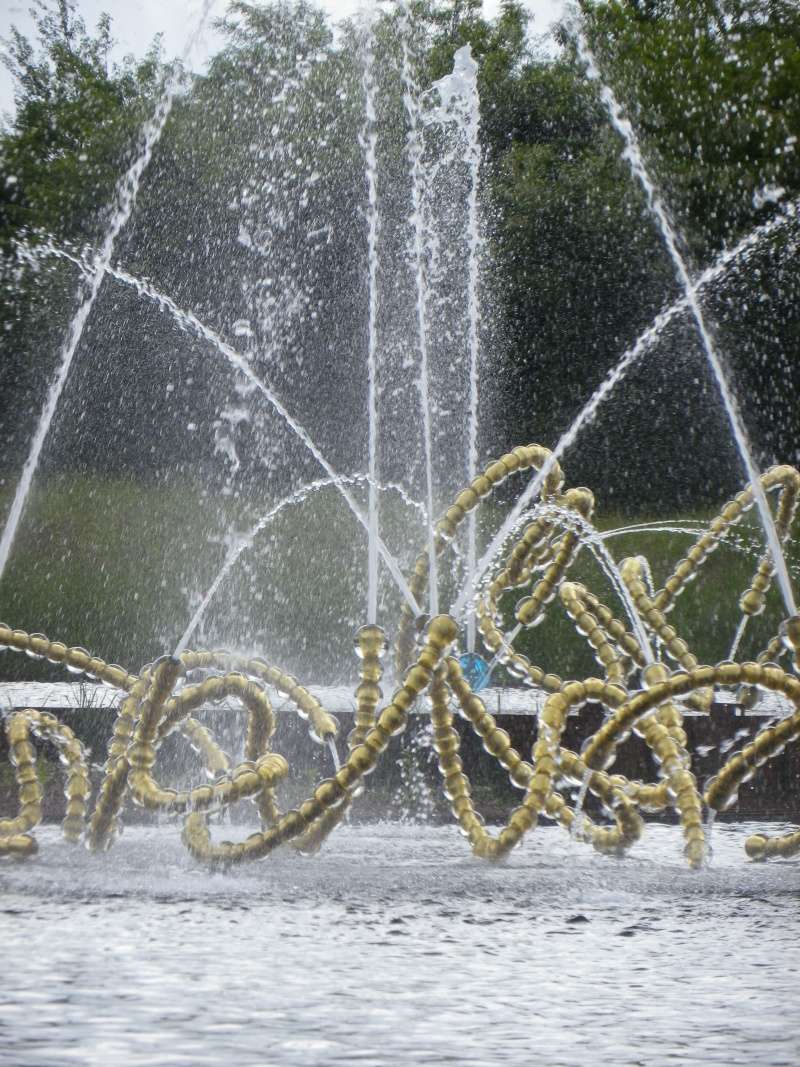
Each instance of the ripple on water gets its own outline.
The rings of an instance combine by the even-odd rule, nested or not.
[[[290,854],[222,876],[196,867],[173,830],[131,828],[110,854],[97,856],[67,846],[53,829],[42,832],[40,858],[25,866],[0,868],[0,924],[6,980],[0,1015],[0,1061],[27,1067],[86,1065],[320,1064],[515,1063],[582,1064],[797,1063],[800,1029],[794,1011],[798,969],[800,864],[747,864],[741,847],[752,826],[724,825],[716,829],[714,867],[696,874],[684,867],[678,831],[654,825],[625,862],[597,856],[556,829],[540,829],[499,868],[472,859],[454,829],[394,825],[340,830],[324,853],[310,861]]]

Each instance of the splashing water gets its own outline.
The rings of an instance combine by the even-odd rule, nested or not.
[[[704,829],[706,852],[706,866],[710,866],[713,856],[712,841],[714,825],[717,813],[713,808],[709,808],[707,814]]]
[[[649,209],[659,228],[698,332],[704,351],[717,383],[720,393],[748,479],[752,485],[756,502],[781,593],[788,616],[795,616],[797,610],[786,561],[766,494],[760,482],[760,472],[755,463],[745,427],[721,357],[716,348],[699,302],[696,285],[691,280],[687,266],[678,246],[678,234],[670,219],[665,206],[645,165],[637,135],[630,121],[625,116],[611,88],[604,83],[594,56],[578,22],[573,18],[569,27],[579,56],[585,66],[589,79],[598,83],[602,100],[613,126],[625,143],[624,157],[644,191]]]
[[[329,749],[334,767],[335,772],[338,773],[341,768],[341,764],[335,738],[333,737],[327,737],[327,745]]]
[[[477,83],[478,65],[472,56],[470,45],[466,45],[455,52],[453,72],[433,84],[442,104],[434,113],[440,122],[454,122],[461,132],[464,142],[463,159],[469,170],[469,184],[467,198],[467,236],[468,258],[467,303],[469,368],[468,437],[467,446],[467,483],[471,483],[476,478],[478,463],[478,420],[481,299],[480,294],[480,267],[484,249],[479,210],[481,150],[480,145],[480,103]],[[477,513],[473,509],[467,517],[467,582],[471,583],[476,564],[477,528]],[[476,636],[476,617],[471,613],[467,620],[467,651],[474,652]]]
[[[582,815],[589,787],[593,773],[592,768],[587,768],[582,779],[577,797],[575,803],[572,822],[570,826],[570,835],[573,839],[577,839],[585,823],[585,819]]]
[[[423,425],[423,438],[426,478],[426,500],[428,511],[429,608],[432,616],[438,614],[438,564],[435,546],[432,439],[427,322],[427,282],[425,268],[425,246],[423,200],[423,142],[418,90],[413,77],[409,41],[411,25],[411,13],[405,0],[402,6],[403,31],[402,36],[402,63],[403,99],[408,121],[407,148],[411,178],[412,209],[410,218],[413,234],[413,258],[416,286],[416,309],[419,353],[420,357],[418,387]]]
[[[244,553],[252,546],[256,539],[279,514],[289,508],[300,504],[313,494],[330,487],[338,487],[332,478],[318,479],[302,487],[280,501],[267,511],[243,537],[233,539],[220,568],[180,638],[173,653],[176,657],[187,648],[188,643],[200,624],[220,587]],[[372,484],[369,476],[354,475],[349,477],[340,476],[340,483],[357,484],[367,481],[369,488],[377,493],[384,491],[396,491],[405,504],[424,512],[424,505],[410,498],[402,487],[394,484]]]
[[[251,368],[246,358],[192,312],[181,308],[170,298],[153,287],[150,283],[108,263],[82,259],[52,245],[45,245],[41,252],[69,260],[87,274],[104,273],[135,289],[138,294],[152,301],[162,310],[170,314],[181,329],[197,336],[210,344],[260,392],[322,467],[342,496],[352,513],[369,537],[369,523],[346,486],[346,479],[336,472],[304,427],[290,414],[281,400]],[[416,616],[420,614],[419,606],[400,570],[399,564],[379,536],[376,540],[378,550],[403,596]]]
[[[377,622],[379,516],[378,512],[377,469],[378,413],[377,406],[378,243],[380,227],[377,180],[377,133],[375,100],[373,38],[373,30],[370,24],[366,31],[362,65],[362,87],[364,99],[364,123],[361,135],[362,148],[364,152],[368,202],[367,212],[368,266],[368,290],[369,294],[367,371],[368,375],[368,460],[369,482],[368,517],[369,523],[368,548],[368,579],[367,620],[371,625]]]
[[[581,539],[587,545],[617,593],[627,613],[636,637],[646,661],[651,664],[655,659],[644,624],[616,563],[603,541],[602,537],[592,523],[577,513],[549,502],[542,502],[531,509],[524,517],[525,522],[539,516],[556,518],[581,534]]]
[[[552,518],[561,521],[581,534],[582,543],[586,545],[615,590],[627,613],[634,633],[647,663],[655,663],[655,656],[644,624],[616,563],[604,543],[603,536],[592,523],[572,511],[549,502],[541,502],[531,508],[520,517],[520,523],[527,523],[538,517]],[[522,623],[518,623],[504,638],[502,644],[482,672],[478,688],[486,686],[495,668],[511,649],[516,638],[523,629]]]
[[[735,660],[739,646],[744,635],[750,616],[744,613],[740,620],[729,651],[728,660]]]
[[[471,583],[465,583],[451,611],[455,618],[460,618],[475,595],[481,581],[517,525],[521,516],[530,503],[541,491],[547,477],[554,466],[575,441],[583,428],[591,424],[601,405],[607,400],[629,371],[656,343],[667,326],[690,307],[688,298],[684,296],[656,316],[652,324],[623,355],[598,387],[556,444],[551,455],[520,496],[476,566]],[[797,200],[789,204],[784,212],[756,228],[747,235],[734,247],[725,251],[692,284],[695,297],[724,274],[732,264],[746,256],[764,241],[786,226],[797,221],[800,204]]]
[[[44,444],[86,326],[95,304],[105,277],[105,269],[110,265],[117,239],[129,220],[134,209],[143,174],[150,162],[153,151],[161,136],[181,85],[182,75],[180,68],[169,79],[152,117],[141,131],[139,152],[118,184],[115,197],[116,205],[97,256],[98,270],[90,277],[88,287],[72,320],[59,358],[57,372],[51,383],[46,399],[0,540],[0,579],[2,579],[28,498]],[[181,59],[183,63],[190,55],[202,32],[215,0],[204,0],[200,18],[186,44]]]
[[[597,532],[603,542],[617,537],[645,533],[655,533],[674,534],[698,538],[707,533],[707,529],[692,524],[692,520],[672,520],[667,523],[656,521],[648,523],[639,523]],[[718,537],[718,545],[723,544],[732,550],[749,558],[757,557],[764,549],[761,541],[750,540],[738,532],[728,529]],[[796,567],[789,571],[799,577]]]

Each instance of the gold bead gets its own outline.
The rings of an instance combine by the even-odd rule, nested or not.
[[[508,829],[521,837],[531,829],[535,821],[535,817],[531,811],[526,807],[520,806],[513,812],[508,821]]]
[[[458,637],[458,626],[454,619],[448,615],[440,615],[432,619],[429,625],[427,636],[428,640],[435,648],[444,649],[452,643]]]
[[[486,738],[485,743],[486,747],[490,754],[496,757],[500,757],[506,753],[511,747],[511,740],[507,732],[499,728],[494,728]]]
[[[317,818],[319,817],[323,810],[322,804],[314,797],[303,802],[298,809],[298,814],[303,821],[306,827]]]
[[[645,687],[651,688],[666,681],[669,676],[667,668],[661,663],[651,663],[646,666],[642,672],[642,679]]]
[[[326,779],[318,785],[314,792],[314,798],[325,808],[329,808],[334,806],[340,802],[345,794],[343,787],[334,779]]]
[[[764,859],[768,842],[768,839],[762,835],[750,835],[745,842],[745,851],[748,857],[754,860],[760,860]]]
[[[585,701],[586,697],[586,688],[582,682],[574,681],[566,684],[562,689],[562,695],[568,706],[572,707]]]
[[[736,685],[742,681],[742,670],[739,664],[731,662],[718,663],[715,667],[715,679],[718,684],[729,686]]]
[[[287,839],[296,836],[304,831],[307,825],[306,821],[298,810],[294,809],[287,812],[281,819],[282,826]]]
[[[751,617],[758,616],[763,612],[766,605],[766,599],[763,593],[759,592],[755,589],[751,588],[742,595],[739,602],[739,606],[742,613]]]
[[[383,710],[378,720],[379,724],[383,730],[392,735],[403,729],[407,724],[407,714],[393,703]]]
[[[353,765],[348,761],[334,776],[335,780],[340,787],[345,790],[351,789],[359,779],[360,775]]]
[[[500,460],[493,463],[486,469],[485,474],[488,479],[492,482],[494,486],[499,486],[507,477],[509,472],[504,463]]]
[[[479,498],[476,492],[470,488],[466,488],[459,493],[454,503],[465,512],[472,510],[479,502]]]

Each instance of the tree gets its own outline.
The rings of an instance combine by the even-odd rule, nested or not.
[[[0,382],[0,422],[4,427],[7,463],[22,457],[29,441],[30,423],[21,415],[28,410],[34,419],[41,403],[42,381],[50,372],[50,361],[40,354],[57,352],[75,292],[75,272],[61,264],[47,264],[42,271],[20,275],[11,257],[16,240],[36,242],[44,232],[63,242],[92,242],[97,238],[116,183],[163,75],[157,42],[141,63],[128,59],[120,67],[109,63],[112,42],[110,18],[102,16],[94,33],[88,32],[73,0],[35,0],[36,42],[12,28],[5,60],[15,80],[16,113],[9,128],[0,134],[0,251],[4,256],[2,279]]]
[[[689,255],[699,267],[800,197],[800,7],[792,0],[611,0],[599,3],[584,4],[587,32],[603,74],[621,100],[640,137],[648,165],[681,232]],[[800,330],[797,246],[784,236],[758,252],[749,270],[732,272],[708,298],[714,323],[762,462],[796,461],[800,426],[795,399],[800,381]]]
[[[605,75],[622,100],[643,141],[651,165],[696,257],[702,262],[773,213],[776,202],[800,195],[800,7],[791,0],[609,0],[600,4],[588,0],[584,6],[587,29]]]
[[[161,69],[157,42],[140,64],[128,58],[121,66],[109,65],[112,42],[110,16],[102,15],[93,35],[89,34],[73,0],[36,0],[35,17],[38,47],[13,27],[4,59],[15,80],[16,113],[10,128],[0,138],[0,243],[7,245],[11,237],[25,230],[44,229],[60,238],[92,239],[99,215],[109,202],[124,159],[159,82]]]
[[[493,449],[536,438],[553,445],[605,374],[673,291],[673,283],[639,189],[632,183],[595,90],[568,51],[556,57],[539,51],[528,33],[528,16],[522,5],[509,0],[492,22],[481,18],[479,3],[454,1],[415,8],[416,17],[426,16],[428,28],[426,63],[432,79],[451,68],[454,51],[468,41],[480,63],[481,126],[485,153],[484,179],[488,198],[487,228],[492,249],[491,283],[487,292],[486,317],[496,320],[491,343],[500,348],[489,365],[491,408],[483,407]],[[653,489],[647,473],[621,469],[617,449],[625,449],[624,434],[606,429],[626,423],[629,434],[640,433],[643,441],[669,438],[643,398],[647,383],[634,379],[627,385],[623,419],[601,412],[600,429],[588,447],[569,457],[570,475],[623,496],[633,477],[638,491],[652,499]]]

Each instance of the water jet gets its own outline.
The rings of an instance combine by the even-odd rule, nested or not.
[[[274,504],[242,535],[230,534],[229,550],[173,646],[173,655],[131,672],[82,649],[10,626],[0,626],[0,645],[84,674],[119,691],[120,700],[104,771],[91,814],[89,761],[82,744],[66,724],[38,708],[7,707],[7,737],[19,793],[19,814],[0,823],[0,854],[20,859],[37,851],[32,831],[43,815],[31,737],[58,745],[67,765],[66,837],[104,852],[115,838],[126,796],[145,809],[183,818],[183,839],[194,857],[217,867],[265,857],[281,846],[315,852],[347,815],[394,737],[405,731],[411,711],[429,716],[431,740],[452,814],[478,857],[504,858],[545,817],[602,852],[624,854],[643,833],[642,812],[674,811],[681,824],[689,866],[700,869],[709,854],[703,818],[729,808],[739,786],[796,740],[800,730],[796,665],[800,635],[785,550],[795,516],[800,474],[787,464],[757,471],[730,385],[701,305],[705,291],[761,244],[796,222],[796,204],[789,205],[724,253],[697,278],[691,278],[666,208],[646,169],[635,133],[609,88],[600,90],[681,280],[682,293],[623,356],[552,450],[537,444],[516,446],[477,472],[483,298],[480,273],[485,251],[479,207],[481,171],[478,68],[467,46],[456,52],[454,70],[422,92],[413,73],[412,28],[406,11],[396,78],[401,88],[409,207],[404,219],[413,339],[412,378],[419,404],[423,505],[400,486],[403,500],[421,510],[424,545],[406,578],[399,560],[408,548],[389,549],[379,524],[382,347],[389,294],[381,263],[389,237],[379,159],[380,95],[371,25],[362,34],[360,143],[365,184],[367,472],[341,474],[248,351],[255,333],[246,319],[236,319],[231,332],[244,342],[240,352],[219,329],[139,275],[113,263],[116,241],[132,214],[140,181],[169,115],[177,87],[171,83],[143,137],[143,149],[120,184],[119,204],[99,251],[67,249],[46,238],[19,246],[21,260],[32,265],[55,259],[76,267],[87,292],[72,323],[0,543],[0,580],[11,555],[28,492],[75,354],[104,280],[128,287],[222,359],[239,384],[257,392],[327,477],[301,485]],[[615,561],[595,520],[595,498],[587,488],[567,488],[559,460],[635,363],[657,344],[668,324],[687,312],[695,320],[744,459],[749,484],[708,523],[658,528],[692,533],[697,540],[658,590],[645,555]],[[366,536],[367,573],[366,622],[355,634],[359,662],[347,756],[339,757],[337,720],[295,676],[252,653],[188,649],[223,584],[269,524],[328,486],[335,489]],[[706,665],[667,619],[677,600],[755,503],[769,545],[741,594],[729,661]],[[461,292],[466,439],[462,486],[436,521],[434,349],[437,285],[443,284],[442,245],[451,238],[462,247],[467,269]],[[685,715],[708,715],[719,687],[735,690],[742,707],[757,707],[762,693],[778,694],[783,713],[721,763],[715,777],[701,789],[687,740]],[[292,773],[288,761],[271,748],[277,726],[269,692],[280,692],[308,722],[312,739],[327,747],[334,772],[285,813],[278,808],[277,789]],[[455,706],[522,796],[497,834],[489,834],[476,812],[451,708]],[[564,613],[601,668],[600,674],[566,679],[558,662],[537,664],[514,646],[558,610]],[[479,695],[497,668],[531,692],[530,755],[519,753]],[[201,753],[214,784],[176,790],[159,785],[153,774],[163,740],[178,731]],[[224,698],[240,702],[249,717],[240,762],[232,761],[192,712]],[[245,799],[254,800],[262,826],[241,843],[212,843],[208,820]],[[785,607],[764,647],[751,661],[733,662],[751,620],[762,615],[776,574]],[[608,773],[619,747],[634,731],[652,754],[655,781],[645,783]],[[478,514],[510,477],[527,479],[478,560]],[[388,678],[384,678],[386,610],[381,605],[379,559],[402,596]],[[563,745],[566,722],[589,705],[602,707],[605,721],[583,737],[580,752]],[[793,855],[800,845],[795,831],[773,839],[758,833],[746,845],[751,860]],[[582,552],[595,558],[620,609],[570,573]],[[456,225],[435,201],[434,188],[445,179],[466,191]],[[573,27],[580,57],[595,81],[600,73],[579,28]],[[589,795],[609,825],[602,825],[583,811]],[[638,524],[626,532],[651,532],[657,524]],[[355,497],[367,485],[366,512]],[[577,791],[572,807],[563,790]]]

